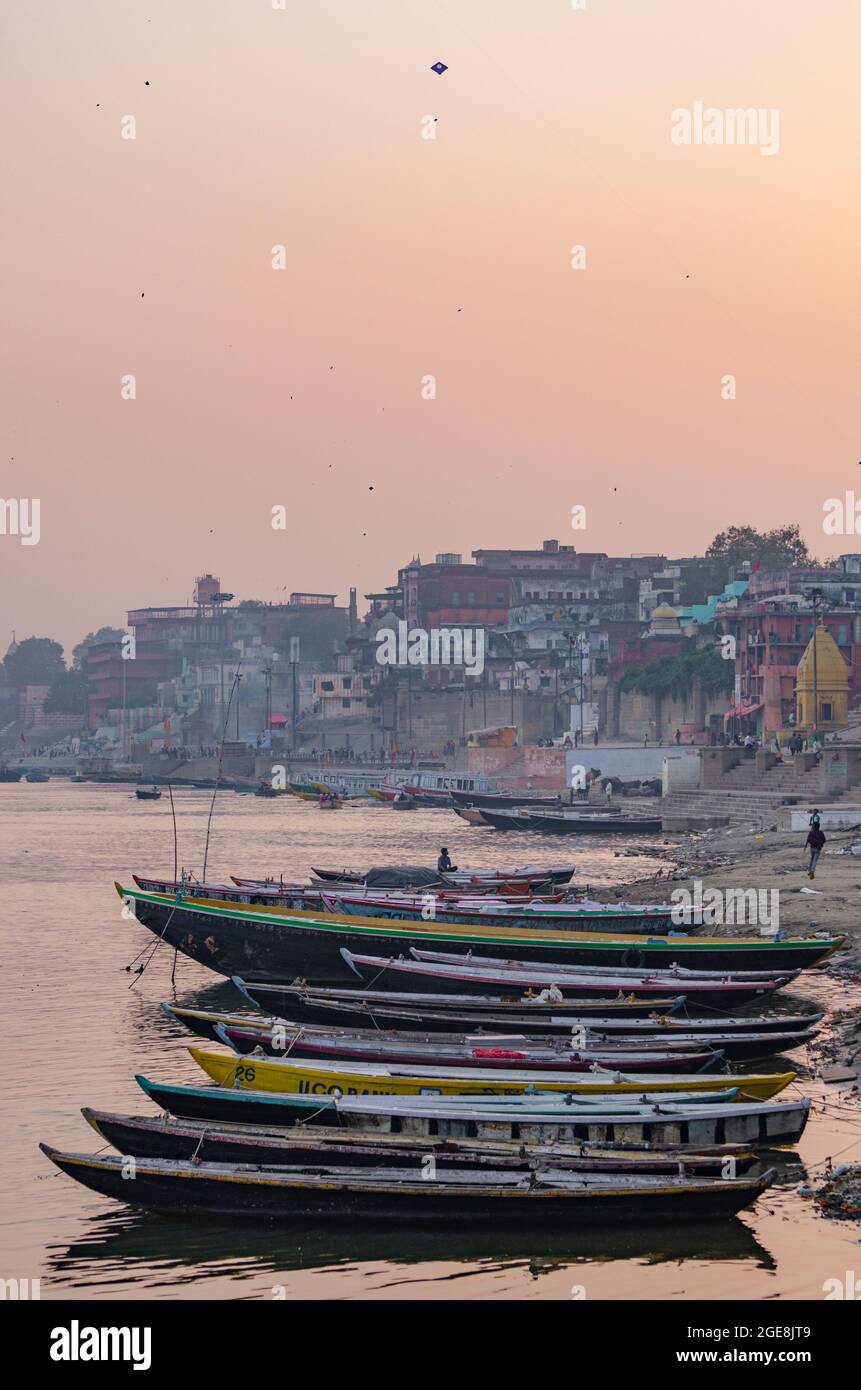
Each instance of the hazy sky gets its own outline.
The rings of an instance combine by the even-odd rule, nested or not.
[[[363,592],[385,586],[412,555],[559,540],[588,550],[694,552],[726,524],[797,522],[816,553],[861,550],[861,536],[823,536],[822,501],[861,485],[858,415],[861,120],[858,0],[588,0],[582,12],[566,0],[286,0],[282,11],[269,0],[3,0],[3,337],[0,496],[41,499],[40,543],[0,534],[0,654],[13,628],[72,642],[98,624],[122,622],[128,606],[187,602],[197,573],[212,571],[238,596],[277,599],[293,589]],[[670,113],[700,101],[707,107],[779,110],[779,147],[673,144]],[[587,507],[587,531],[571,532],[572,505]],[[287,506],[287,530],[272,530],[271,508]],[[586,269],[571,269],[571,246],[586,246]],[[272,246],[286,246],[286,270],[272,270]],[[120,398],[124,375],[135,375],[137,399]],[[736,376],[736,400],[720,397],[725,375]],[[436,377],[436,400],[421,399],[424,376]],[[136,139],[121,139],[123,117],[136,118]],[[422,139],[423,117],[434,115],[437,139]]]

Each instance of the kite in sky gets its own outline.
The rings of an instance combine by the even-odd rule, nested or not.
[[[431,70],[434,71],[439,75],[441,75],[448,70],[448,66],[440,61],[432,65]]]

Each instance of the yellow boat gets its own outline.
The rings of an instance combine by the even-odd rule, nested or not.
[[[528,1072],[507,1073],[476,1068],[399,1066],[308,1061],[236,1055],[189,1047],[191,1057],[215,1082],[225,1087],[326,1096],[339,1092],[346,1095],[521,1095],[525,1092],[566,1092],[587,1097],[721,1091],[730,1086],[738,1088],[738,1101],[767,1100],[780,1092],[795,1079],[796,1073],[734,1075],[709,1073],[628,1076],[614,1081],[614,1074]]]

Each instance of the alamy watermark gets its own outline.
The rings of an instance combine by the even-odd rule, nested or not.
[[[22,545],[38,545],[40,538],[40,499],[18,498],[4,499],[0,498],[0,535],[18,536]]]
[[[69,1327],[56,1326],[51,1333],[50,1359],[54,1361],[117,1361],[132,1362],[134,1371],[147,1370],[151,1367],[151,1329],[134,1327],[106,1327],[82,1326],[75,1318]]]
[[[671,113],[671,142],[676,145],[749,145],[759,148],[760,155],[769,156],[778,153],[780,146],[780,114],[778,108],[725,108],[706,107],[702,101],[696,100],[690,108],[676,108]]]
[[[377,645],[376,658],[379,665],[406,666],[462,666],[469,674],[480,676],[484,670],[485,632],[483,628],[434,628],[429,630],[409,627],[406,621],[399,620],[397,632],[390,628],[378,629],[376,636]]]
[[[687,888],[676,888],[669,894],[672,903],[671,920],[675,926],[689,922],[692,918],[710,926],[741,924],[766,928],[776,933],[779,929],[779,889],[723,889],[711,888],[704,891],[702,880],[696,879],[692,891]]]

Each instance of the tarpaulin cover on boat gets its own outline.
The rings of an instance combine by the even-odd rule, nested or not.
[[[443,886],[444,880],[433,870],[424,866],[406,866],[378,867],[369,869],[364,879],[366,885],[374,887]]]

